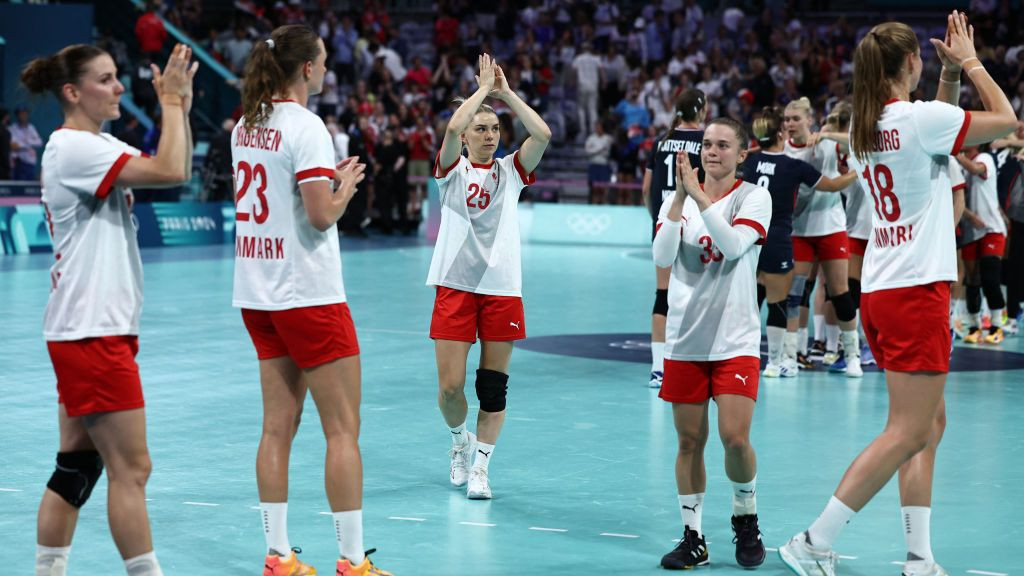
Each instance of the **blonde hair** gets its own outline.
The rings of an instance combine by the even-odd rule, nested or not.
[[[489,105],[485,103],[481,103],[479,107],[475,110],[473,114],[474,116],[479,113],[488,113],[497,115],[496,111]],[[463,105],[466,101],[466,98],[462,97],[457,97],[452,100],[452,104],[456,104],[459,106]]]
[[[810,101],[808,97],[804,96],[800,98],[789,102],[785,109],[786,111],[793,110],[797,110],[802,111],[809,117],[813,116],[813,109]]]

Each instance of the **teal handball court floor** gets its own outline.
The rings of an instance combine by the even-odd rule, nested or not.
[[[449,435],[437,410],[433,345],[427,337],[433,294],[424,284],[432,248],[420,242],[341,239],[345,284],[361,342],[363,366],[362,446],[365,471],[365,540],[378,564],[400,576],[660,574],[659,559],[681,534],[673,472],[675,437],[669,407],[647,388],[649,317],[655,284],[648,250],[623,248],[525,245],[522,254],[528,339],[512,356],[508,420],[490,468],[494,501],[470,501],[448,484]],[[147,492],[157,554],[167,575],[255,575],[261,572],[264,541],[258,516],[254,464],[261,417],[256,356],[237,310],[231,307],[232,247],[144,249],[146,284],[139,360],[147,403],[148,433],[154,469]],[[939,453],[932,528],[935,557],[952,574],[1023,574],[1021,479],[1024,475],[1024,337],[1010,338],[1002,347],[958,345],[947,390],[949,424]],[[882,374],[870,371],[859,383],[818,370],[791,380],[763,381],[752,433],[759,460],[758,505],[765,544],[773,549],[816,518],[849,462],[883,427],[887,402]],[[4,574],[31,574],[35,548],[35,512],[57,450],[55,380],[41,334],[51,254],[0,257],[0,387],[5,405],[0,430],[0,538],[6,556]],[[310,400],[291,462],[290,539],[323,574],[332,574],[337,551],[323,488],[324,441]],[[905,552],[894,481],[846,529],[838,545],[843,575],[898,575]],[[698,570],[722,575],[742,573],[733,558],[730,487],[722,469],[722,448],[713,432],[707,449],[708,491],[704,521],[712,565]],[[105,521],[105,482],[101,482],[81,517],[71,555],[69,575],[124,574]],[[789,574],[771,551],[761,574]]]

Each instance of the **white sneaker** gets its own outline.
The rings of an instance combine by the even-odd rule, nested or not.
[[[836,567],[838,563],[838,558],[835,552],[831,551],[822,552],[813,548],[807,543],[806,532],[801,532],[784,545],[779,548],[778,552],[783,563],[799,576],[836,576]]]
[[[902,576],[948,576],[947,572],[935,562],[930,562],[923,560],[906,561],[902,572]]]
[[[1008,321],[1004,326],[1004,332],[1008,335],[1017,335],[1019,332],[1019,325],[1017,320],[1014,318]]]
[[[765,368],[762,374],[764,378],[778,378],[781,376],[782,368],[781,364],[776,364],[768,363]]]
[[[847,366],[845,374],[847,378],[862,378],[864,373],[861,364],[861,360],[859,354],[847,354],[845,359]]]
[[[467,495],[468,499],[483,500],[492,499],[492,496],[487,471],[477,468],[473,468],[470,473],[468,484]]]
[[[826,352],[822,358],[822,364],[825,366],[830,366],[836,362],[839,358],[838,352]]]
[[[468,481],[471,462],[470,461],[471,457],[475,452],[476,436],[467,431],[469,442],[462,445],[453,445],[449,452],[450,460],[450,481],[453,486],[460,487],[464,486]]]
[[[663,371],[652,371],[650,375],[649,388],[653,389],[657,389],[661,388],[663,381],[664,376]]]
[[[800,371],[799,366],[795,358],[784,358],[781,365],[780,375],[784,378],[794,378],[798,376]]]

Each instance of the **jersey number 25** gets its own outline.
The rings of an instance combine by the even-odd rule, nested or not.
[[[491,200],[491,195],[484,189],[475,183],[471,183],[468,188],[469,195],[467,199],[467,206],[471,208],[478,208],[482,210],[487,208]]]

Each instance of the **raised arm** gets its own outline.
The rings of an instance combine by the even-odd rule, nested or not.
[[[962,68],[959,60],[955,60],[945,51],[939,49],[938,44],[943,44],[944,47],[949,47],[951,35],[954,26],[952,14],[947,16],[947,30],[944,40],[930,39],[931,43],[936,46],[936,52],[942,64],[942,69],[935,99],[959,107],[959,99]]]
[[[462,147],[460,136],[467,128],[472,121],[474,115],[493,88],[495,81],[493,62],[489,55],[484,54],[479,57],[480,70],[477,79],[479,87],[471,96],[462,103],[449,120],[439,154],[439,165],[447,168],[457,161]]]
[[[949,16],[949,46],[942,42],[935,44],[937,51],[960,64],[978,92],[984,106],[985,111],[972,111],[964,140],[964,145],[974,145],[992,141],[1013,132],[1017,125],[1017,119],[1009,100],[984,67],[981,61],[977,58],[974,43],[974,26],[967,25],[966,14],[955,12]]]
[[[538,165],[551,139],[551,130],[541,117],[512,90],[509,86],[502,69],[494,64],[494,91],[493,96],[506,103],[521,121],[530,135],[522,145],[518,153],[520,164],[527,173],[532,173]]]

